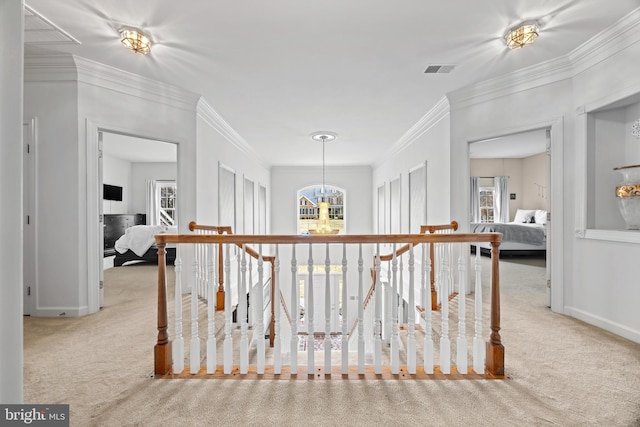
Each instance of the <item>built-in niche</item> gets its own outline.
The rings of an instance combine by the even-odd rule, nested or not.
[[[577,143],[576,188],[578,193],[576,234],[581,237],[620,241],[640,241],[639,231],[626,230],[625,222],[619,210],[615,190],[622,180],[622,175],[614,169],[621,166],[640,165],[640,140],[633,135],[633,125],[640,117],[640,93],[600,105],[585,106],[578,109],[577,122]]]

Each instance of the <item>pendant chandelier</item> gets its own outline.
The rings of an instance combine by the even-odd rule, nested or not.
[[[325,186],[325,143],[330,142],[336,139],[337,135],[330,132],[319,132],[312,134],[311,138],[315,141],[322,142],[322,184],[320,196],[318,202],[319,212],[317,225],[315,229],[311,229],[309,230],[311,234],[337,234],[339,230],[332,227],[329,216],[329,208],[330,204],[329,199],[326,195]]]

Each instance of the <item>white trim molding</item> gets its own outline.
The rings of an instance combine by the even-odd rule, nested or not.
[[[81,57],[74,55],[40,55],[25,57],[25,82],[74,81],[111,90],[172,107],[194,112],[200,95],[185,90],[178,87],[166,84]]]
[[[585,322],[596,327],[600,328],[625,338],[640,344],[640,331],[632,329],[624,325],[609,320],[585,311],[568,305],[565,309],[565,314]]]
[[[421,136],[444,118],[449,115],[449,102],[447,98],[443,97],[415,124],[395,143],[385,153],[378,162],[374,162],[374,168],[380,166],[388,159],[404,150],[416,141]]]
[[[567,79],[572,76],[572,65],[568,57],[561,57],[528,67],[447,93],[450,105],[452,111],[468,107],[472,105],[488,101],[503,96],[510,95]]]
[[[197,103],[197,115],[201,118],[221,135],[238,150],[246,156],[265,168],[268,169],[270,165],[266,164],[262,158],[258,154],[222,117],[209,105],[205,99],[201,97]]]

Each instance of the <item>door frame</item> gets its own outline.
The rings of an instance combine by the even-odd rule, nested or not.
[[[564,130],[564,120],[562,116],[553,119],[507,129],[497,130],[483,136],[467,140],[466,153],[466,175],[467,200],[465,201],[466,211],[469,212],[468,200],[470,172],[470,144],[485,139],[496,138],[507,135],[542,129],[550,129],[550,144],[548,151],[549,170],[547,172],[550,178],[547,187],[549,191],[549,214],[553,224],[547,234],[547,272],[550,278],[550,307],[553,312],[564,313],[564,253],[563,249],[564,209],[563,201],[564,193],[563,164]]]
[[[23,315],[31,315],[37,305],[38,278],[37,221],[37,199],[36,195],[37,189],[37,116],[23,122],[23,231]]]
[[[87,167],[86,182],[86,223],[87,245],[86,249],[87,257],[87,305],[88,313],[94,313],[100,310],[101,302],[100,278],[104,267],[102,234],[101,224],[100,219],[102,202],[99,198],[102,187],[102,176],[99,157],[100,153],[99,142],[101,133],[111,133],[169,143],[176,144],[177,152],[177,172],[176,183],[179,187],[180,167],[180,142],[168,140],[160,136],[147,135],[134,129],[127,129],[116,126],[97,123],[90,119],[86,119],[86,163]]]

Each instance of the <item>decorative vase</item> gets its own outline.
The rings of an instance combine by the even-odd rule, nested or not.
[[[640,165],[634,165],[630,166],[624,166],[613,168],[623,175],[623,180],[616,188],[616,198],[617,196],[620,211],[625,221],[627,229],[634,230],[640,230]]]

